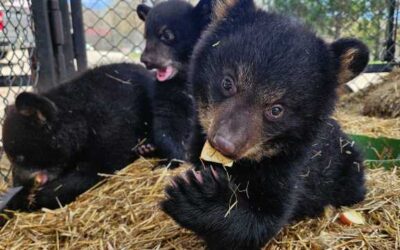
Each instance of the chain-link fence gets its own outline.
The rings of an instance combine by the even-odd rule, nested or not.
[[[144,48],[143,27],[143,23],[136,15],[136,7],[141,1],[123,0],[83,0],[83,14],[85,30],[85,36],[87,44],[87,55],[89,67],[112,62],[127,61],[138,61],[142,50]]]
[[[46,63],[39,67],[40,63],[35,59],[41,56],[40,48],[49,49],[53,45],[54,54],[46,54],[45,58],[55,61],[54,66],[57,70],[61,65],[66,68],[63,76],[68,75],[68,67],[76,68],[76,64],[86,64],[86,58],[79,60],[69,55],[77,52],[76,44],[69,41],[78,38],[74,30],[74,36],[67,39],[59,34],[69,34],[71,29],[76,28],[76,22],[70,21],[65,22],[67,13],[76,13],[72,6],[76,8],[82,8],[85,44],[84,39],[80,39],[81,54],[86,52],[88,67],[97,65],[123,61],[138,62],[145,43],[143,36],[144,23],[136,16],[136,8],[143,0],[80,0],[56,0],[42,1],[20,0],[0,0],[0,93],[1,97],[0,122],[4,119],[4,107],[15,99],[16,94],[32,86],[40,86],[44,83],[36,85],[37,79],[44,79],[49,72]],[[367,44],[371,51],[371,63],[366,73],[349,85],[355,91],[372,83],[376,83],[382,80],[382,76],[400,61],[400,48],[397,42],[399,11],[399,2],[395,0],[361,0],[355,1],[341,0],[329,1],[301,0],[257,0],[259,5],[267,9],[285,13],[298,17],[315,29],[318,34],[329,40],[347,36],[359,38]],[[44,2],[48,6],[41,6],[41,15],[47,15],[50,11],[54,12],[48,21],[50,25],[48,33],[43,33],[36,22],[36,29],[41,36],[56,36],[48,39],[50,43],[35,47],[33,20],[42,20],[42,16],[32,19],[32,6]],[[70,57],[71,61],[63,64],[58,58]],[[144,2],[152,6],[157,1],[149,0]],[[57,23],[58,10],[63,18]],[[48,77],[52,81],[63,78],[52,78]],[[70,45],[67,49],[63,47],[66,43]],[[60,53],[64,50],[65,54]]]
[[[2,125],[4,118],[4,110],[6,106],[13,102],[17,94],[34,86],[35,86],[38,73],[38,67],[35,60],[34,53],[35,43],[30,6],[30,1],[24,0],[0,0],[0,98],[0,122]],[[8,167],[3,165],[3,159],[0,162],[0,174],[4,179],[8,174]],[[0,142],[0,156],[3,155],[2,145]],[[1,137],[1,128],[0,130],[0,139]]]
[[[334,1],[294,0],[258,0],[258,4],[267,9],[281,12],[298,17],[311,26],[320,35],[329,41],[342,37],[355,37],[360,39],[368,45],[371,51],[371,62],[367,72],[373,72],[373,74],[365,74],[348,85],[352,91],[356,91],[371,84],[375,84],[381,81],[386,72],[390,71],[400,60],[400,49],[396,39],[398,34],[399,2],[395,0],[362,0],[356,1],[338,0]],[[88,53],[88,61],[90,66],[117,61],[137,61],[144,46],[143,31],[143,23],[137,18],[135,8],[142,1],[98,0],[83,0],[85,29]],[[150,5],[155,3],[151,1],[145,2]]]

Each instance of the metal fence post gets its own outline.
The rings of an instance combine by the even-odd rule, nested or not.
[[[67,76],[65,59],[64,52],[63,48],[64,48],[64,25],[61,14],[60,5],[59,0],[50,0],[49,5],[50,25],[52,33],[52,39],[54,52],[56,60],[56,71],[58,74],[58,80],[65,80]]]
[[[385,54],[383,60],[389,62],[394,62],[395,51],[396,49],[394,38],[394,35],[396,32],[394,23],[396,6],[396,0],[389,0],[388,3],[389,4],[388,9],[387,31],[387,36]]]
[[[73,40],[75,56],[77,63],[77,69],[79,73],[87,69],[87,64],[86,44],[83,20],[82,5],[81,0],[71,0],[71,12],[73,32]]]
[[[47,2],[47,0],[36,0],[32,2],[32,13],[35,29],[35,33],[36,49],[39,65],[39,69],[40,71],[36,88],[37,92],[42,92],[47,90],[55,86],[57,78],[55,68],[55,63],[49,21]]]
[[[76,72],[74,60],[74,49],[73,40],[71,32],[71,21],[68,0],[60,0],[60,7],[62,18],[63,30],[64,38],[63,51],[65,59],[65,63],[67,76],[71,76],[75,74]],[[77,0],[71,0],[73,2]]]

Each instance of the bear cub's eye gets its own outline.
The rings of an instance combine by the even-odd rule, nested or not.
[[[225,76],[222,80],[221,85],[222,93],[227,97],[229,97],[235,95],[237,91],[237,89],[235,85],[234,80],[229,76]]]
[[[175,35],[174,34],[171,30],[166,28],[167,29],[165,29],[161,32],[160,39],[165,42],[171,42],[175,39]]]
[[[272,119],[276,119],[280,118],[283,114],[284,113],[284,109],[282,105],[278,104],[276,104],[272,106],[268,108],[267,107],[266,114],[267,118]]]

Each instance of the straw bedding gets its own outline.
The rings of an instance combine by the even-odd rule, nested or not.
[[[178,226],[158,209],[158,202],[164,198],[163,187],[168,184],[170,176],[185,170],[186,166],[173,171],[162,169],[152,170],[154,163],[144,160],[139,160],[79,197],[77,201],[66,207],[55,210],[45,210],[30,214],[18,213],[0,229],[0,249],[136,249],[204,249],[203,244],[196,236]],[[266,249],[322,249],[329,246],[333,249],[396,249],[400,248],[400,172],[395,169],[390,172],[378,169],[368,171],[367,179],[369,190],[367,199],[355,208],[363,213],[368,223],[362,226],[344,226],[336,219],[339,211],[331,209],[319,219],[308,219],[284,228],[280,234],[266,246]]]
[[[346,110],[348,114],[363,115],[384,118],[400,118],[400,69],[396,69],[392,72],[384,77],[384,81],[380,84],[372,85],[355,93],[341,96],[338,106],[340,110]]]
[[[385,76],[384,82],[376,85],[372,85],[358,92],[342,96],[339,101],[335,115],[335,117],[341,124],[344,130],[348,133],[357,134],[361,134],[374,137],[378,137],[380,136],[400,139],[400,70],[398,69]]]
[[[380,136],[400,139],[400,117],[388,119],[384,119],[359,115],[349,114],[345,111],[339,109],[336,113],[334,117],[338,120],[345,132],[353,134],[362,134],[367,136],[376,137],[380,137]]]
[[[371,116],[390,118],[400,117],[400,75],[398,72],[396,81],[391,82],[384,85],[380,88],[377,89],[371,93],[366,97],[364,106],[362,111],[364,115]]]

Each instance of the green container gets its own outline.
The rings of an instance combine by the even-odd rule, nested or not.
[[[376,138],[360,135],[349,135],[352,140],[354,140],[356,145],[362,152],[365,159],[365,164],[371,168],[382,167],[390,169],[396,166],[400,168],[400,140],[391,138],[381,137]]]

